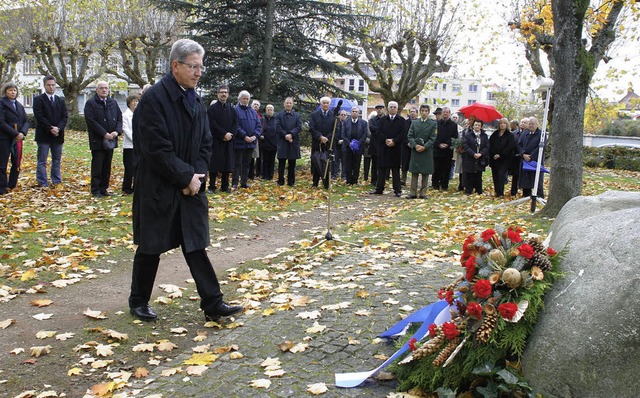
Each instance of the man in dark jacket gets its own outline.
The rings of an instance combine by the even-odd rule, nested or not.
[[[450,118],[451,112],[449,106],[442,109],[442,117],[438,122],[436,140],[434,144],[434,173],[432,179],[432,185],[434,189],[448,190],[449,179],[451,167],[451,161],[453,157],[452,139],[458,138],[458,125]]]
[[[265,114],[262,119],[262,132],[259,145],[260,151],[262,179],[270,181],[273,179],[275,166],[275,160],[277,152],[277,144],[278,138],[276,130],[276,120],[274,114],[274,109],[273,105],[269,104],[265,108]]]
[[[12,81],[4,84],[0,91],[2,97],[0,100],[0,194],[6,194],[8,189],[16,188],[18,180],[21,163],[21,157],[20,149],[28,130],[29,124],[25,110],[22,104],[16,100],[18,93],[18,86]],[[6,169],[11,156],[11,167],[8,180],[7,178]]]
[[[212,149],[209,170],[209,192],[213,193],[216,189],[216,182],[217,174],[221,172],[221,179],[220,188],[222,192],[230,192],[229,179],[229,175],[233,172],[234,164],[234,152],[233,139],[237,129],[237,118],[235,107],[228,103],[229,89],[227,85],[221,85],[217,91],[217,96],[218,100],[210,106],[207,112],[209,120],[211,133],[213,138]]]
[[[117,147],[117,136],[123,133],[122,126],[122,113],[116,101],[109,97],[109,86],[107,82],[103,81],[99,81],[96,87],[96,95],[87,101],[84,108],[84,115],[88,130],[90,150],[92,155],[91,166],[91,194],[95,197],[110,196],[108,189],[111,172],[111,166],[114,148]]]
[[[523,162],[538,161],[540,145],[540,140],[543,139],[538,120],[534,117],[528,118],[528,130],[523,132],[518,143],[518,151],[522,158]],[[526,170],[521,166],[519,181],[519,186],[523,191],[523,197],[531,196],[535,183],[536,170]],[[544,198],[543,182],[544,178],[544,173],[540,171],[536,197]],[[541,167],[544,163],[544,157],[543,155]],[[547,144],[544,141],[543,146]]]
[[[66,105],[63,99],[55,95],[56,85],[56,79],[52,76],[46,76],[43,81],[46,92],[34,98],[33,107],[33,112],[36,120],[35,139],[38,147],[36,177],[39,186],[44,187],[48,187],[47,168],[47,159],[50,150],[51,153],[51,184],[56,185],[62,183],[61,170],[61,164],[62,148],[64,141],[64,131],[68,119],[68,115]]]
[[[250,92],[242,90],[238,96],[238,104],[235,108],[238,119],[238,125],[234,139],[234,152],[235,162],[232,183],[233,187],[237,188],[239,182],[241,188],[248,188],[248,181],[251,161],[254,150],[257,146],[262,130],[262,124],[259,116],[253,107],[249,106],[250,96]]]
[[[364,145],[368,135],[368,125],[366,121],[362,120],[359,115],[360,111],[358,107],[351,108],[351,117],[344,122],[341,131],[340,141],[342,141],[343,165],[346,172],[346,183],[349,185],[357,185],[361,160],[364,149]]]
[[[401,149],[402,145],[406,145],[407,125],[406,120],[398,114],[398,103],[394,101],[390,101],[387,107],[389,114],[382,119],[379,127],[379,131],[376,138],[371,137],[373,142],[377,140],[376,144],[378,148],[378,171],[376,189],[369,194],[383,194],[386,181],[386,178],[391,170],[393,190],[396,197],[401,197],[400,165],[401,167]]]
[[[378,135],[380,123],[385,116],[385,107],[382,103],[375,106],[376,111],[376,115],[370,118],[368,122],[369,128],[369,141],[368,152],[370,157],[369,162],[365,159],[364,172],[364,179],[367,180],[369,165],[366,163],[370,163],[371,177],[371,185],[376,186],[377,182],[378,162],[378,153],[379,149],[377,145],[378,143]]]
[[[288,162],[287,175],[287,184],[294,187],[295,181],[295,174],[296,160],[301,157],[300,148],[300,134],[302,127],[301,118],[299,114],[293,110],[293,97],[287,97],[284,102],[284,110],[276,114],[276,132],[278,137],[277,146],[278,170],[278,185],[283,186],[285,181],[284,177],[285,163]]]
[[[331,99],[327,97],[322,97],[320,101],[320,108],[311,113],[309,123],[309,130],[312,137],[312,149],[311,147],[313,187],[317,187],[320,179],[322,178],[324,188],[327,189],[329,185],[330,171],[325,176],[325,170],[319,170],[314,163],[313,159],[315,153],[324,152],[328,153],[332,140],[334,129],[336,122],[333,111],[329,110]],[[332,145],[338,145],[336,140]]]
[[[161,254],[180,245],[195,282],[198,293],[201,297],[200,306],[205,314],[205,319],[210,320],[234,314],[242,310],[242,306],[230,306],[224,302],[215,272],[205,250],[210,243],[207,196],[204,191],[211,152],[212,139],[205,106],[194,90],[205,68],[201,65],[205,50],[197,43],[187,38],[173,43],[169,57],[171,71],[142,96],[133,118],[134,138],[134,149],[138,164],[134,187],[133,210],[134,243],[139,244],[134,258],[129,304],[131,313],[138,318],[148,321],[156,319],[156,313],[148,306]]]

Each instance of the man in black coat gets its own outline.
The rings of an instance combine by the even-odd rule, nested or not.
[[[383,194],[386,181],[386,178],[391,170],[393,189],[394,193],[396,197],[401,197],[400,166],[401,168],[401,147],[407,144],[406,136],[408,131],[406,120],[398,114],[398,103],[394,101],[390,101],[387,107],[389,115],[382,118],[377,136],[378,158],[378,169],[376,189],[369,194]],[[372,137],[372,141],[377,140]]]
[[[287,184],[294,187],[295,181],[295,174],[296,160],[301,157],[300,148],[300,134],[302,127],[301,117],[297,112],[293,111],[293,97],[287,97],[284,102],[284,110],[276,114],[276,132],[278,137],[277,146],[278,170],[278,185],[283,186],[285,181],[284,177],[285,163],[288,162],[287,173]]]
[[[351,108],[351,117],[343,122],[341,131],[340,140],[342,142],[343,164],[346,174],[346,183],[349,185],[357,185],[361,160],[364,149],[365,142],[368,135],[368,123],[359,117],[360,111],[358,107]],[[354,141],[357,143],[352,143]]]
[[[18,93],[18,86],[11,81],[4,84],[0,91],[2,97],[0,100],[0,194],[6,194],[8,189],[16,188],[18,180],[21,163],[21,155],[17,149],[18,145],[22,145],[24,139],[28,132],[29,124],[25,110],[22,104],[16,100]],[[6,172],[8,162],[11,156],[11,167],[8,180]]]
[[[518,143],[518,151],[522,158],[523,162],[538,161],[540,141],[542,139],[542,135],[537,118],[531,116],[528,120],[528,130],[523,132]],[[527,197],[532,195],[532,190],[535,184],[535,170],[526,170],[521,166],[519,181],[519,186],[523,191],[523,197]],[[536,197],[544,198],[543,181],[544,174],[541,170],[539,178]],[[544,164],[544,157],[543,155],[541,166]]]
[[[449,107],[442,108],[442,117],[438,122],[436,140],[434,144],[434,173],[432,179],[432,185],[434,189],[448,190],[449,179],[451,167],[451,161],[453,157],[452,139],[458,138],[458,125],[450,118],[451,112]]]
[[[228,103],[229,89],[227,85],[222,85],[218,87],[217,94],[218,101],[211,105],[207,112],[209,120],[211,134],[213,138],[211,158],[209,168],[209,192],[216,192],[216,180],[218,173],[221,173],[220,191],[225,192],[230,192],[229,177],[233,171],[234,165],[234,148],[233,139],[237,129],[237,115],[234,106]]]
[[[411,159],[411,155],[412,149],[408,145],[404,145],[401,149],[402,149],[401,170],[401,184],[406,186],[406,182],[409,168],[409,164]],[[407,133],[410,128],[413,121],[418,119],[418,114],[419,112],[417,107],[414,106],[409,109],[409,116],[407,120]]]
[[[328,96],[320,99],[320,108],[310,114],[309,128],[312,138],[312,167],[313,187],[318,187],[319,180],[322,178],[324,188],[327,189],[329,185],[330,171],[325,174],[325,170],[319,170],[314,166],[313,159],[315,153],[320,152],[328,152],[331,144],[334,130],[334,126],[336,126],[336,122],[333,111],[329,111],[331,100]],[[338,145],[336,140],[332,145]]]
[[[234,314],[242,310],[242,306],[229,306],[224,301],[215,272],[205,250],[210,241],[207,197],[204,191],[211,152],[212,139],[205,106],[194,90],[205,68],[202,64],[204,49],[197,43],[186,38],[173,43],[169,57],[171,71],[144,93],[133,117],[134,149],[138,163],[134,189],[133,208],[134,243],[138,245],[133,264],[131,290],[129,298],[130,311],[136,317],[147,321],[156,319],[156,313],[148,306],[161,254],[180,245],[195,282],[197,290],[201,298],[200,305],[205,314],[205,319],[210,320]]]
[[[275,160],[277,152],[277,147],[278,137],[276,129],[276,121],[274,113],[274,108],[272,104],[268,104],[265,108],[265,113],[262,119],[262,132],[259,145],[261,162],[260,163],[261,178],[270,182],[273,179],[275,166]]]
[[[111,166],[114,148],[117,147],[117,136],[123,133],[122,126],[122,113],[116,101],[109,96],[109,84],[104,81],[98,81],[96,88],[96,95],[87,101],[84,108],[84,115],[88,130],[90,150],[92,155],[91,164],[91,194],[95,197],[111,196],[108,189],[111,172]]]
[[[378,162],[378,152],[380,148],[378,146],[379,134],[379,126],[385,116],[385,107],[382,103],[375,106],[376,111],[376,115],[370,118],[368,122],[369,128],[369,141],[368,152],[370,157],[369,162],[365,158],[364,173],[364,179],[367,180],[369,167],[368,162],[370,164],[371,176],[371,185],[376,186],[377,182]]]
[[[64,131],[68,118],[68,114],[66,105],[63,99],[55,95],[56,85],[56,79],[52,76],[46,76],[43,80],[45,93],[35,97],[33,103],[33,112],[36,120],[35,139],[38,147],[36,177],[39,186],[44,187],[48,187],[47,168],[47,160],[49,152],[51,152],[51,184],[56,185],[62,183],[61,170],[61,163],[62,149],[64,141]]]

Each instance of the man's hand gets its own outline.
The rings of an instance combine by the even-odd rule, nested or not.
[[[494,160],[496,160],[500,158],[500,155],[499,154],[495,154],[494,156]]]
[[[286,134],[284,138],[285,138],[285,140],[291,143],[293,142],[293,139],[292,134]]]
[[[231,132],[227,132],[224,137],[223,139],[224,141],[228,141],[232,139],[233,138],[233,134]]]
[[[16,139],[18,141],[23,141],[24,139],[24,134],[20,132],[17,136]]]
[[[482,155],[481,153],[476,153],[473,155],[475,159],[479,159]]]
[[[523,154],[522,156],[524,160],[528,162],[531,161],[531,156],[528,154]]]
[[[426,147],[422,145],[416,144],[415,148],[417,152],[421,153],[425,151],[426,149]]]
[[[199,192],[201,185],[201,181],[200,179],[205,177],[205,174],[194,174],[192,178],[192,179],[187,187],[182,189],[182,193],[185,195],[193,196],[197,194]]]
[[[393,139],[386,139],[386,141],[385,142],[388,147],[394,147],[395,145],[395,141],[394,143]]]
[[[450,146],[448,144],[444,143],[440,143],[439,146],[440,149],[446,149]]]
[[[328,142],[328,138],[324,136],[322,136],[320,137],[320,141],[322,144],[326,144]]]
[[[54,127],[51,127],[50,133],[55,137],[57,137],[59,134],[59,128],[56,126],[52,126]]]

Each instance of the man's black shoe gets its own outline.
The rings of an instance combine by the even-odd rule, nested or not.
[[[146,306],[137,307],[133,308],[130,308],[130,313],[139,319],[145,321],[151,321],[156,319],[157,318],[157,314],[148,305]]]
[[[244,306],[231,306],[226,303],[222,302],[219,305],[205,313],[205,321],[213,321],[218,319],[222,317],[227,317],[242,311],[244,310]]]
[[[382,192],[376,191],[372,191],[370,192],[369,193],[369,194],[374,195],[382,195]]]
[[[428,199],[428,196],[426,195],[422,195],[421,194],[420,199]]]
[[[415,199],[418,197],[415,195],[408,195],[404,198],[409,199]]]
[[[99,193],[92,193],[92,196],[96,198],[100,198],[104,196],[103,195]]]
[[[113,194],[107,191],[102,191],[104,192],[100,192],[101,195],[106,197],[110,196],[114,195]]]
[[[397,197],[401,197],[401,193],[400,192],[396,192],[395,195]]]

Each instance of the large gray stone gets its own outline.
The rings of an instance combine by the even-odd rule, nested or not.
[[[546,397],[581,398],[640,397],[640,192],[610,192],[594,197],[577,197],[567,203],[554,222],[550,231],[550,246],[558,251],[567,245],[568,251],[561,266],[566,276],[551,289],[546,298],[546,309],[535,328],[523,357],[524,372],[531,385]]]

